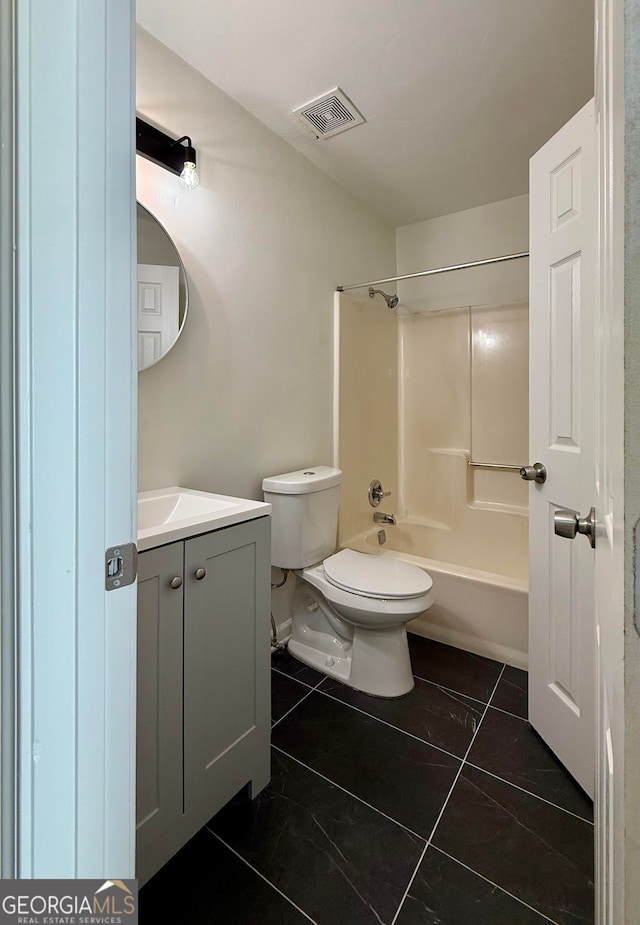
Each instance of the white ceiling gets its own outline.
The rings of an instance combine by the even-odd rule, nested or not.
[[[188,0],[137,0],[139,23],[395,227],[527,192],[528,158],[591,97],[593,90],[593,3],[588,0],[276,0]],[[366,124],[326,140],[315,140],[290,116],[293,109],[336,86],[341,87],[367,119]],[[197,126],[188,127],[197,147]]]

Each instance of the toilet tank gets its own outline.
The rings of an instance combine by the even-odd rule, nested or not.
[[[265,478],[262,484],[265,501],[272,505],[272,565],[290,569],[299,569],[318,563],[335,551],[337,536],[339,490],[342,473],[337,467],[316,466],[305,469]]]

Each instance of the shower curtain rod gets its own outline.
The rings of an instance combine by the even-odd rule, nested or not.
[[[340,292],[382,284],[421,277],[492,264],[529,257],[529,252],[521,252],[467,263],[431,269],[426,270],[410,274],[344,286],[338,286],[336,291]]]

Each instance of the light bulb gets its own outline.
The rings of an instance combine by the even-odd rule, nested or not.
[[[199,184],[199,179],[194,162],[185,161],[183,170],[180,175],[180,179],[183,185],[188,189],[195,189]]]

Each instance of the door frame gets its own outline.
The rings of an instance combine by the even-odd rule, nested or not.
[[[620,707],[625,712],[620,721],[624,729],[624,781],[620,801],[622,807],[620,823],[624,835],[620,837],[625,923],[636,923],[640,912],[640,884],[637,879],[640,862],[640,722],[638,712],[640,701],[640,557],[638,550],[640,527],[640,394],[640,182],[637,166],[640,161],[640,49],[638,39],[640,31],[640,0],[598,0],[603,21],[607,14],[611,37],[607,49],[611,60],[609,81],[607,85],[611,100],[613,126],[609,155],[609,170],[615,195],[609,211],[614,235],[625,255],[612,269],[611,285],[619,303],[620,338],[624,352],[624,435],[620,437],[624,442],[624,539],[623,543],[624,571],[624,624],[624,681]]]
[[[5,878],[14,876],[16,843],[15,760],[15,674],[16,548],[15,543],[16,479],[14,453],[15,439],[15,399],[14,328],[15,282],[13,245],[14,235],[14,145],[7,140],[15,138],[15,111],[13,85],[14,47],[12,3],[1,3],[0,8],[0,550],[0,875]]]
[[[137,411],[134,300],[135,236],[134,132],[134,0],[57,0],[13,0],[2,4],[3,66],[2,160],[2,200],[0,352],[2,497],[1,567],[2,587],[2,877],[131,878],[135,868],[135,719],[136,585],[105,591],[105,549],[135,540]]]
[[[595,858],[596,918],[598,925],[615,925],[626,922],[626,898],[625,867],[626,842],[625,827],[625,689],[623,655],[624,643],[624,445],[624,142],[625,120],[623,94],[624,0],[596,0],[595,77],[596,153],[598,180],[598,251],[596,263],[596,311],[597,353],[594,373],[597,381],[596,410],[598,421],[594,502],[597,512],[597,534],[595,554],[596,724]]]

